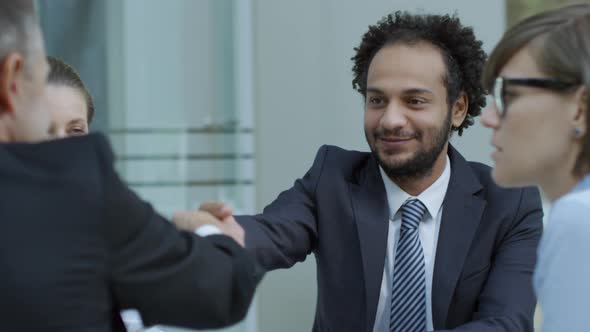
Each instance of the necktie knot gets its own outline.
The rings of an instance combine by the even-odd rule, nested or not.
[[[405,230],[416,230],[421,222],[426,209],[425,205],[421,201],[417,199],[412,199],[407,201],[402,205],[401,209],[402,217],[402,221],[401,228]]]

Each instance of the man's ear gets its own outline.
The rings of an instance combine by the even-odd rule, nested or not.
[[[451,117],[453,129],[454,128],[460,127],[464,121],[468,112],[469,102],[468,96],[462,91],[459,96],[453,105],[451,112],[452,112]]]
[[[14,140],[15,118],[13,113],[4,112],[0,112],[0,143],[13,142]]]
[[[0,64],[0,114],[4,115],[4,113],[14,113],[15,109],[15,99],[20,92],[19,89],[21,89],[19,80],[20,80],[22,74],[24,63],[22,55],[15,53],[9,53]]]

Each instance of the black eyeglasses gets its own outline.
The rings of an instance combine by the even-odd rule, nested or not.
[[[510,85],[524,86],[533,87],[551,90],[559,92],[563,92],[579,85],[578,83],[568,82],[563,81],[551,78],[511,78],[500,77],[496,78],[492,93],[497,110],[500,117],[504,117],[507,109],[506,100],[506,88]]]

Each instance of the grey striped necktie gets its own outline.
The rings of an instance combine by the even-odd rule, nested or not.
[[[399,241],[398,239],[393,276],[390,318],[390,332],[426,332],[426,298],[425,275],[425,265],[423,249],[419,238],[418,227],[426,210],[424,204],[417,199],[407,200],[401,208],[402,218]]]

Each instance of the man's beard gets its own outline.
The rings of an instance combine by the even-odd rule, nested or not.
[[[390,162],[380,156],[376,148],[374,143],[370,147],[373,154],[388,177],[395,182],[404,182],[425,177],[432,172],[434,165],[444,148],[450,137],[451,127],[451,112],[449,111],[444,123],[434,134],[429,142],[423,142],[424,133],[418,129],[413,135],[404,134],[402,130],[386,131],[382,130],[374,133],[374,142],[375,142],[382,136],[411,137],[422,143],[422,146],[407,160]]]

